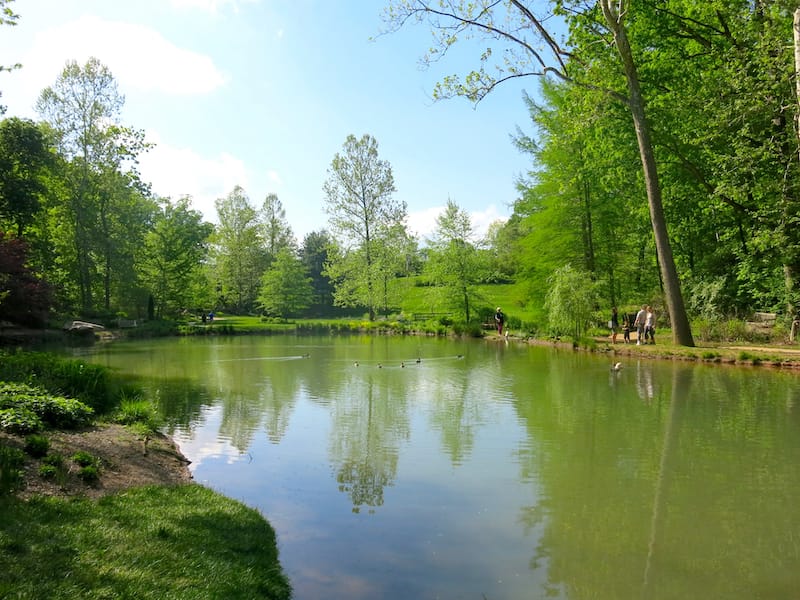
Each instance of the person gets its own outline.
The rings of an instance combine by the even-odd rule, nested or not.
[[[637,331],[637,340],[636,345],[639,345],[643,343],[644,339],[646,316],[646,305],[642,305],[635,318],[634,325]]]
[[[631,315],[626,312],[623,315],[622,323],[623,337],[623,342],[626,344],[630,343],[631,319]]]
[[[497,307],[495,315],[495,319],[498,335],[503,335],[504,315],[500,307]]]
[[[618,311],[617,307],[613,307],[611,314],[610,326],[611,330],[612,344],[615,344],[619,329],[619,318]]]
[[[647,305],[646,309],[645,322],[645,344],[649,338],[651,344],[655,344],[654,336],[655,334],[655,317],[651,307]]]

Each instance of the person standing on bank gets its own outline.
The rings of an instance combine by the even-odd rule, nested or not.
[[[630,340],[631,323],[630,314],[624,311],[622,320],[623,338],[623,343],[630,343],[631,339]]]
[[[647,305],[646,309],[645,324],[645,344],[649,338],[651,344],[655,344],[654,336],[655,334],[655,317],[651,307]]]
[[[497,307],[495,315],[495,321],[497,328],[498,334],[502,336],[503,332],[504,320],[505,320],[504,315],[500,307]]]
[[[619,317],[617,307],[612,308],[610,324],[611,332],[612,344],[616,344],[616,340],[619,330]]]
[[[640,345],[646,341],[644,338],[645,330],[646,315],[647,313],[646,309],[646,305],[642,305],[635,318],[634,325],[637,331],[637,340],[636,344]]]

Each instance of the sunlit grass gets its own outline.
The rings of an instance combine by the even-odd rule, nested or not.
[[[246,599],[257,598],[280,599],[290,598],[290,586],[279,565],[274,531],[258,512],[199,485],[190,484],[174,487],[149,486],[106,497],[99,501],[41,498],[26,502],[7,498],[0,507],[0,597],[31,598],[96,598],[185,599],[206,598]]]

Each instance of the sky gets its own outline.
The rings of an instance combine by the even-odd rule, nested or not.
[[[8,107],[5,115],[40,119],[34,107],[41,90],[54,84],[69,59],[82,65],[92,56],[109,68],[125,98],[121,124],[143,131],[154,147],[140,158],[140,173],[156,194],[176,200],[186,195],[209,222],[217,222],[214,202],[240,185],[257,208],[270,192],[278,195],[297,240],[327,227],[323,188],[332,161],[349,135],[370,135],[378,141],[380,158],[392,166],[396,189],[394,198],[407,203],[409,229],[423,240],[434,231],[436,218],[450,199],[469,214],[478,235],[492,222],[509,217],[518,195],[515,182],[531,168],[531,158],[518,152],[511,141],[518,127],[527,133],[531,128],[522,91],[534,94],[538,83],[532,79],[501,86],[477,105],[460,98],[435,102],[431,99],[434,84],[448,74],[465,74],[478,64],[479,49],[463,46],[426,70],[419,60],[431,44],[431,31],[424,25],[408,26],[396,33],[382,35],[384,0],[19,0],[9,5],[20,16],[16,26],[0,26],[0,65],[21,64],[21,69],[0,73],[0,103]]]

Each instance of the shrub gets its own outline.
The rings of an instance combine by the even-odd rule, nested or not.
[[[0,409],[26,410],[36,414],[43,424],[56,428],[72,429],[90,423],[93,413],[92,409],[83,403],[74,399],[48,395],[45,390],[21,384],[12,384],[2,383],[0,387]]]
[[[96,465],[98,459],[86,451],[78,451],[71,457],[72,461],[82,467]]]
[[[59,453],[52,453],[54,454],[49,454],[42,459],[42,462],[45,464],[57,467],[60,467],[64,465],[64,457]]]
[[[20,487],[23,481],[23,476],[22,467],[24,463],[24,454],[21,450],[4,445],[0,445],[0,495],[6,495],[14,491]]]
[[[24,435],[41,431],[44,427],[42,421],[36,413],[29,409],[24,407],[16,407],[14,408],[0,409],[0,429],[11,433]]]
[[[54,479],[58,474],[58,469],[55,465],[41,464],[38,470],[39,476],[45,479]]]
[[[50,393],[78,399],[100,414],[107,412],[115,405],[120,393],[120,384],[112,379],[110,370],[102,365],[95,365],[75,360],[67,360],[52,354],[33,352],[23,352],[9,353],[0,353],[0,381],[21,381],[35,383],[34,389],[45,390]]]
[[[87,484],[92,484],[96,483],[99,479],[99,468],[95,465],[86,465],[81,468],[78,472],[78,476]]]
[[[43,435],[31,434],[26,437],[24,449],[26,453],[35,458],[41,458],[47,455],[50,445],[49,439]]]

